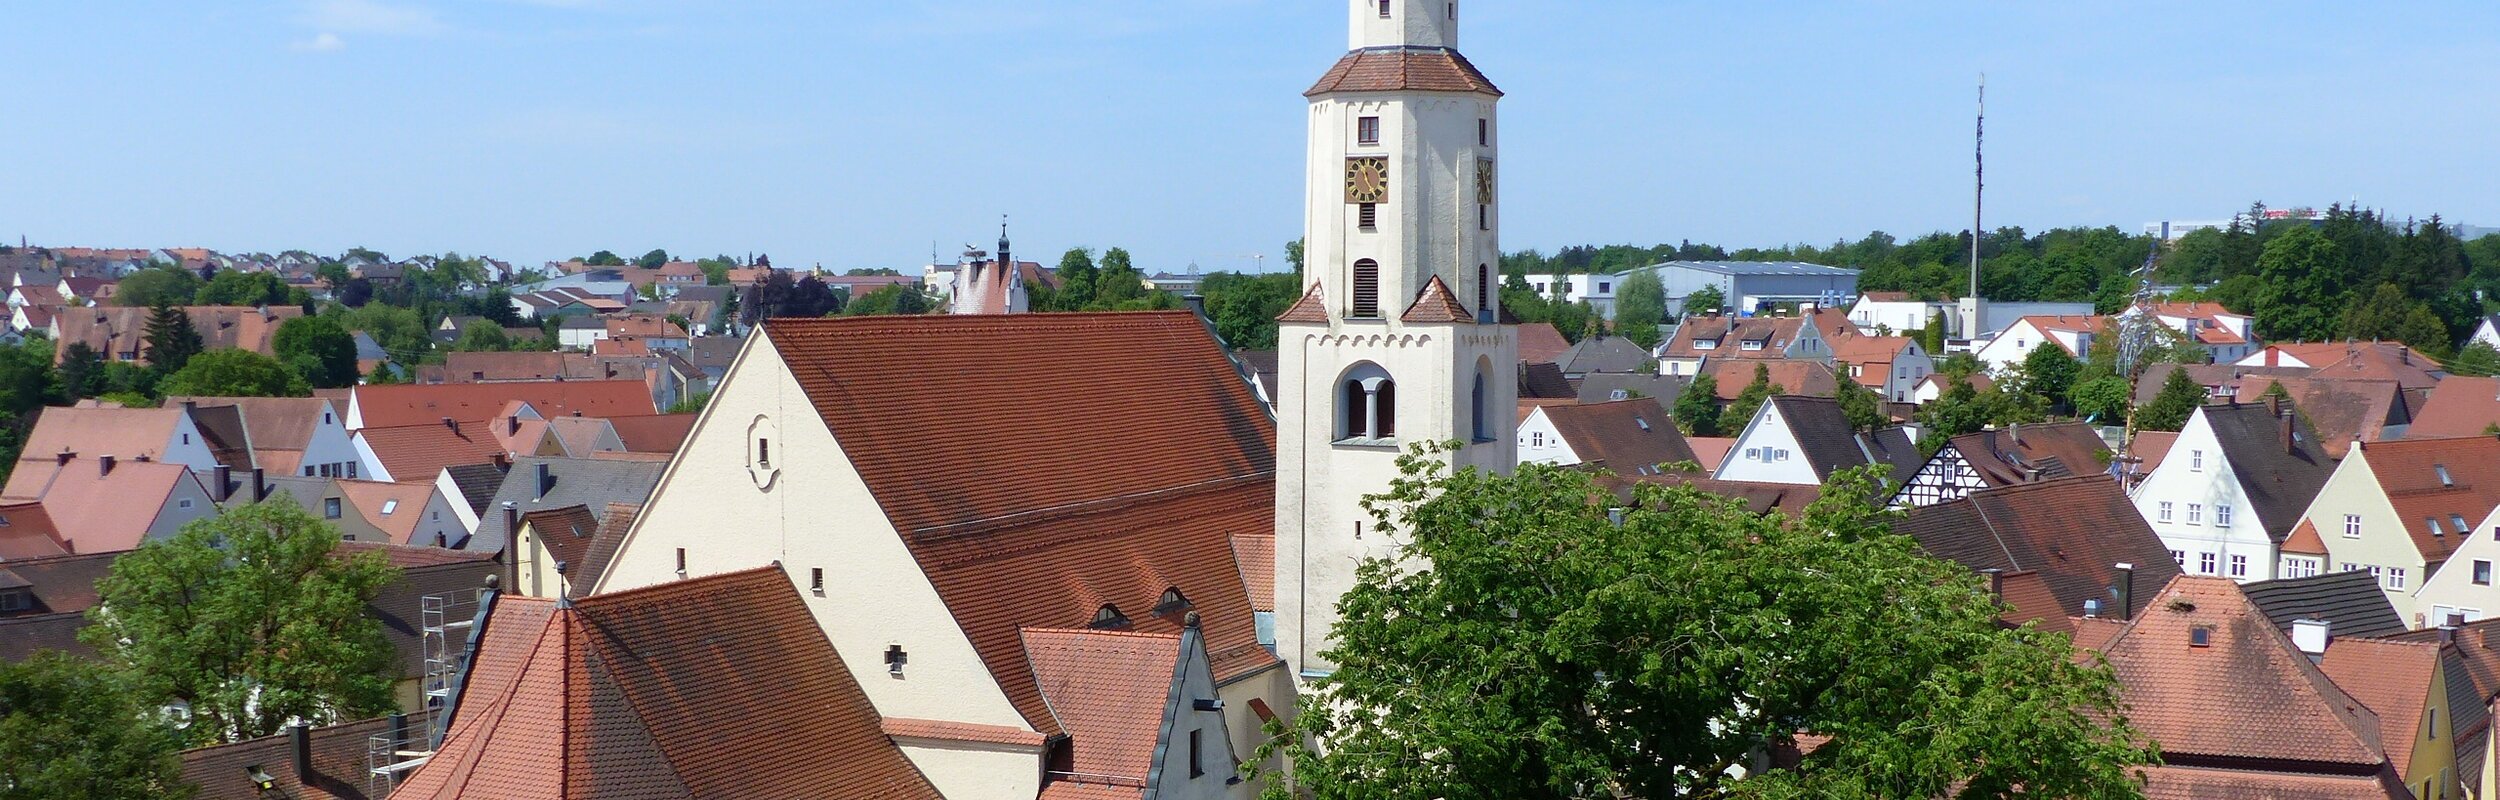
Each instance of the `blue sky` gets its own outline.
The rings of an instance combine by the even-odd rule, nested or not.
[[[1314,0],[958,0],[954,2],[666,2],[662,0],[232,0],[12,3],[0,66],[12,108],[0,130],[0,236],[64,245],[473,252],[530,263],[592,251],[770,252],[781,265],[906,266],[993,238],[998,214],[1012,214],[1020,253],[1042,258],[1070,245],[1128,246],[1147,269],[1281,266],[1281,243],[1299,235],[1303,89],[1344,50],[1343,13]],[[2395,212],[2500,226],[2500,8],[2493,4],[1845,3],[1473,0],[1464,10],[1463,49],[1504,88],[1506,248],[1690,239],[1740,246],[1967,227],[1972,83],[1985,70],[1990,88],[1990,223],[2040,227],[2222,217],[2258,198],[2280,207],[2354,199]]]

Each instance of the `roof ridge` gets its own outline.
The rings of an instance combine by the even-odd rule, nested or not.
[[[1102,636],[1120,638],[1133,638],[1177,641],[1181,635],[1177,633],[1168,634],[1129,630],[1060,627],[1054,626],[1018,626],[1019,634],[1041,633],[1048,634],[1072,634],[1090,636]]]
[[[672,589],[681,590],[690,586],[700,589],[712,589],[712,584],[677,581],[671,581],[577,598],[575,602],[577,611],[582,604],[591,604],[595,609],[620,604],[626,600],[646,595],[663,594]],[[777,562],[771,565],[703,576],[708,581],[727,583],[731,575],[743,579],[764,573],[783,574],[783,567]]]

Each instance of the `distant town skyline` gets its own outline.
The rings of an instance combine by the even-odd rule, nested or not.
[[[17,122],[0,129],[14,190],[0,197],[0,241],[48,245],[338,251],[364,245],[397,256],[457,250],[528,264],[609,249],[629,257],[657,247],[685,257],[769,252],[780,266],[907,267],[995,241],[1000,214],[1012,215],[1017,255],[1047,262],[1068,246],[1127,247],[1147,270],[1283,268],[1283,243],[1300,235],[1303,91],[1346,47],[1341,20],[1279,0],[691,4],[650,0],[259,0],[237,3],[46,4],[17,9],[0,69],[16,77]],[[2459,3],[2289,9],[2264,4],[2007,7],[1974,3],[1789,8],[1608,0],[1566,4],[1469,1],[1463,50],[1518,101],[1505,105],[1504,250],[1688,240],[1738,247],[1961,229],[1969,225],[1972,88],[1982,71],[1989,81],[1989,224],[2037,228],[2221,219],[2259,199],[2281,208],[2357,201],[2402,217],[2500,225],[2492,74],[2500,74],[2499,9]]]

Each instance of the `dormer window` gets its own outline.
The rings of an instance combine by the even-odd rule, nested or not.
[[[1129,618],[1113,605],[1107,603],[1100,607],[1088,625],[1089,628],[1110,630],[1127,628],[1131,624]]]
[[[1765,343],[1759,340],[1748,340],[1741,343],[1741,349],[1747,351],[1758,351],[1764,348]]]
[[[16,589],[0,590],[0,613],[14,613],[34,610],[33,596],[30,589],[24,588],[14,588]]]
[[[1192,604],[1177,587],[1169,587],[1160,596],[1155,607],[1155,612],[1159,614],[1169,613],[1190,608]]]

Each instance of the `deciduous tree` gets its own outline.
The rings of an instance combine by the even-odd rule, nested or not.
[[[1722,435],[1719,408],[1717,404],[1715,378],[1709,374],[1702,374],[1695,377],[1678,396],[1673,411],[1685,434],[1691,436],[1713,437]]]
[[[1724,409],[1721,415],[1722,428],[1731,431],[1740,431],[1749,424],[1761,406],[1778,391],[1779,387],[1772,383],[1766,364],[1756,363],[1753,378]]]
[[[2207,399],[2208,391],[2183,369],[2174,369],[2165,380],[2156,396],[2135,412],[2134,424],[2139,430],[2176,431],[2181,429],[2193,413]]]
[[[1701,286],[1685,296],[1682,301],[1682,314],[1687,315],[1715,315],[1721,313],[1727,304],[1726,295],[1716,284]]]
[[[230,348],[211,351],[192,357],[184,367],[168,375],[155,388],[164,395],[231,397],[296,397],[309,395],[311,388],[303,375],[277,359],[248,350]],[[349,372],[353,374],[354,366],[352,359],[349,363]]]
[[[106,800],[191,797],[196,790],[182,781],[179,755],[181,736],[152,709],[138,702],[120,673],[104,665],[45,650],[21,664],[0,663],[0,800],[35,800],[49,798],[90,798]]]
[[[80,639],[132,674],[136,695],[151,703],[181,701],[192,709],[187,737],[194,745],[274,735],[293,719],[322,724],[369,717],[390,710],[392,651],[366,607],[397,573],[378,553],[335,553],[340,534],[287,498],[274,498],[189,523],[171,539],[149,541],[114,562]]]
[[[1277,739],[1293,761],[1293,786],[1274,785],[1269,797],[1465,800],[1616,797],[2140,797],[2131,770],[2153,759],[2126,723],[2107,667],[2076,658],[2064,635],[1999,625],[2002,608],[1968,569],[1927,556],[1916,543],[1891,531],[1874,470],[1841,473],[1802,519],[1752,513],[1740,503],[1685,487],[1642,486],[1619,515],[1589,498],[1609,496],[1587,472],[1528,464],[1509,476],[1474,470],[1441,475],[1436,459],[1408,456],[1404,477],[1366,504],[1379,532],[1402,545],[1405,560],[1367,560],[1339,605],[1331,672],[1304,699],[1297,732],[1323,744],[1315,750]],[[1810,735],[1824,741],[1793,769],[1760,770],[1759,754]]]
[[[281,324],[273,338],[273,349],[279,360],[300,374],[312,388],[342,388],[356,385],[359,375],[356,345],[352,335],[330,318],[314,316],[290,319]]]

